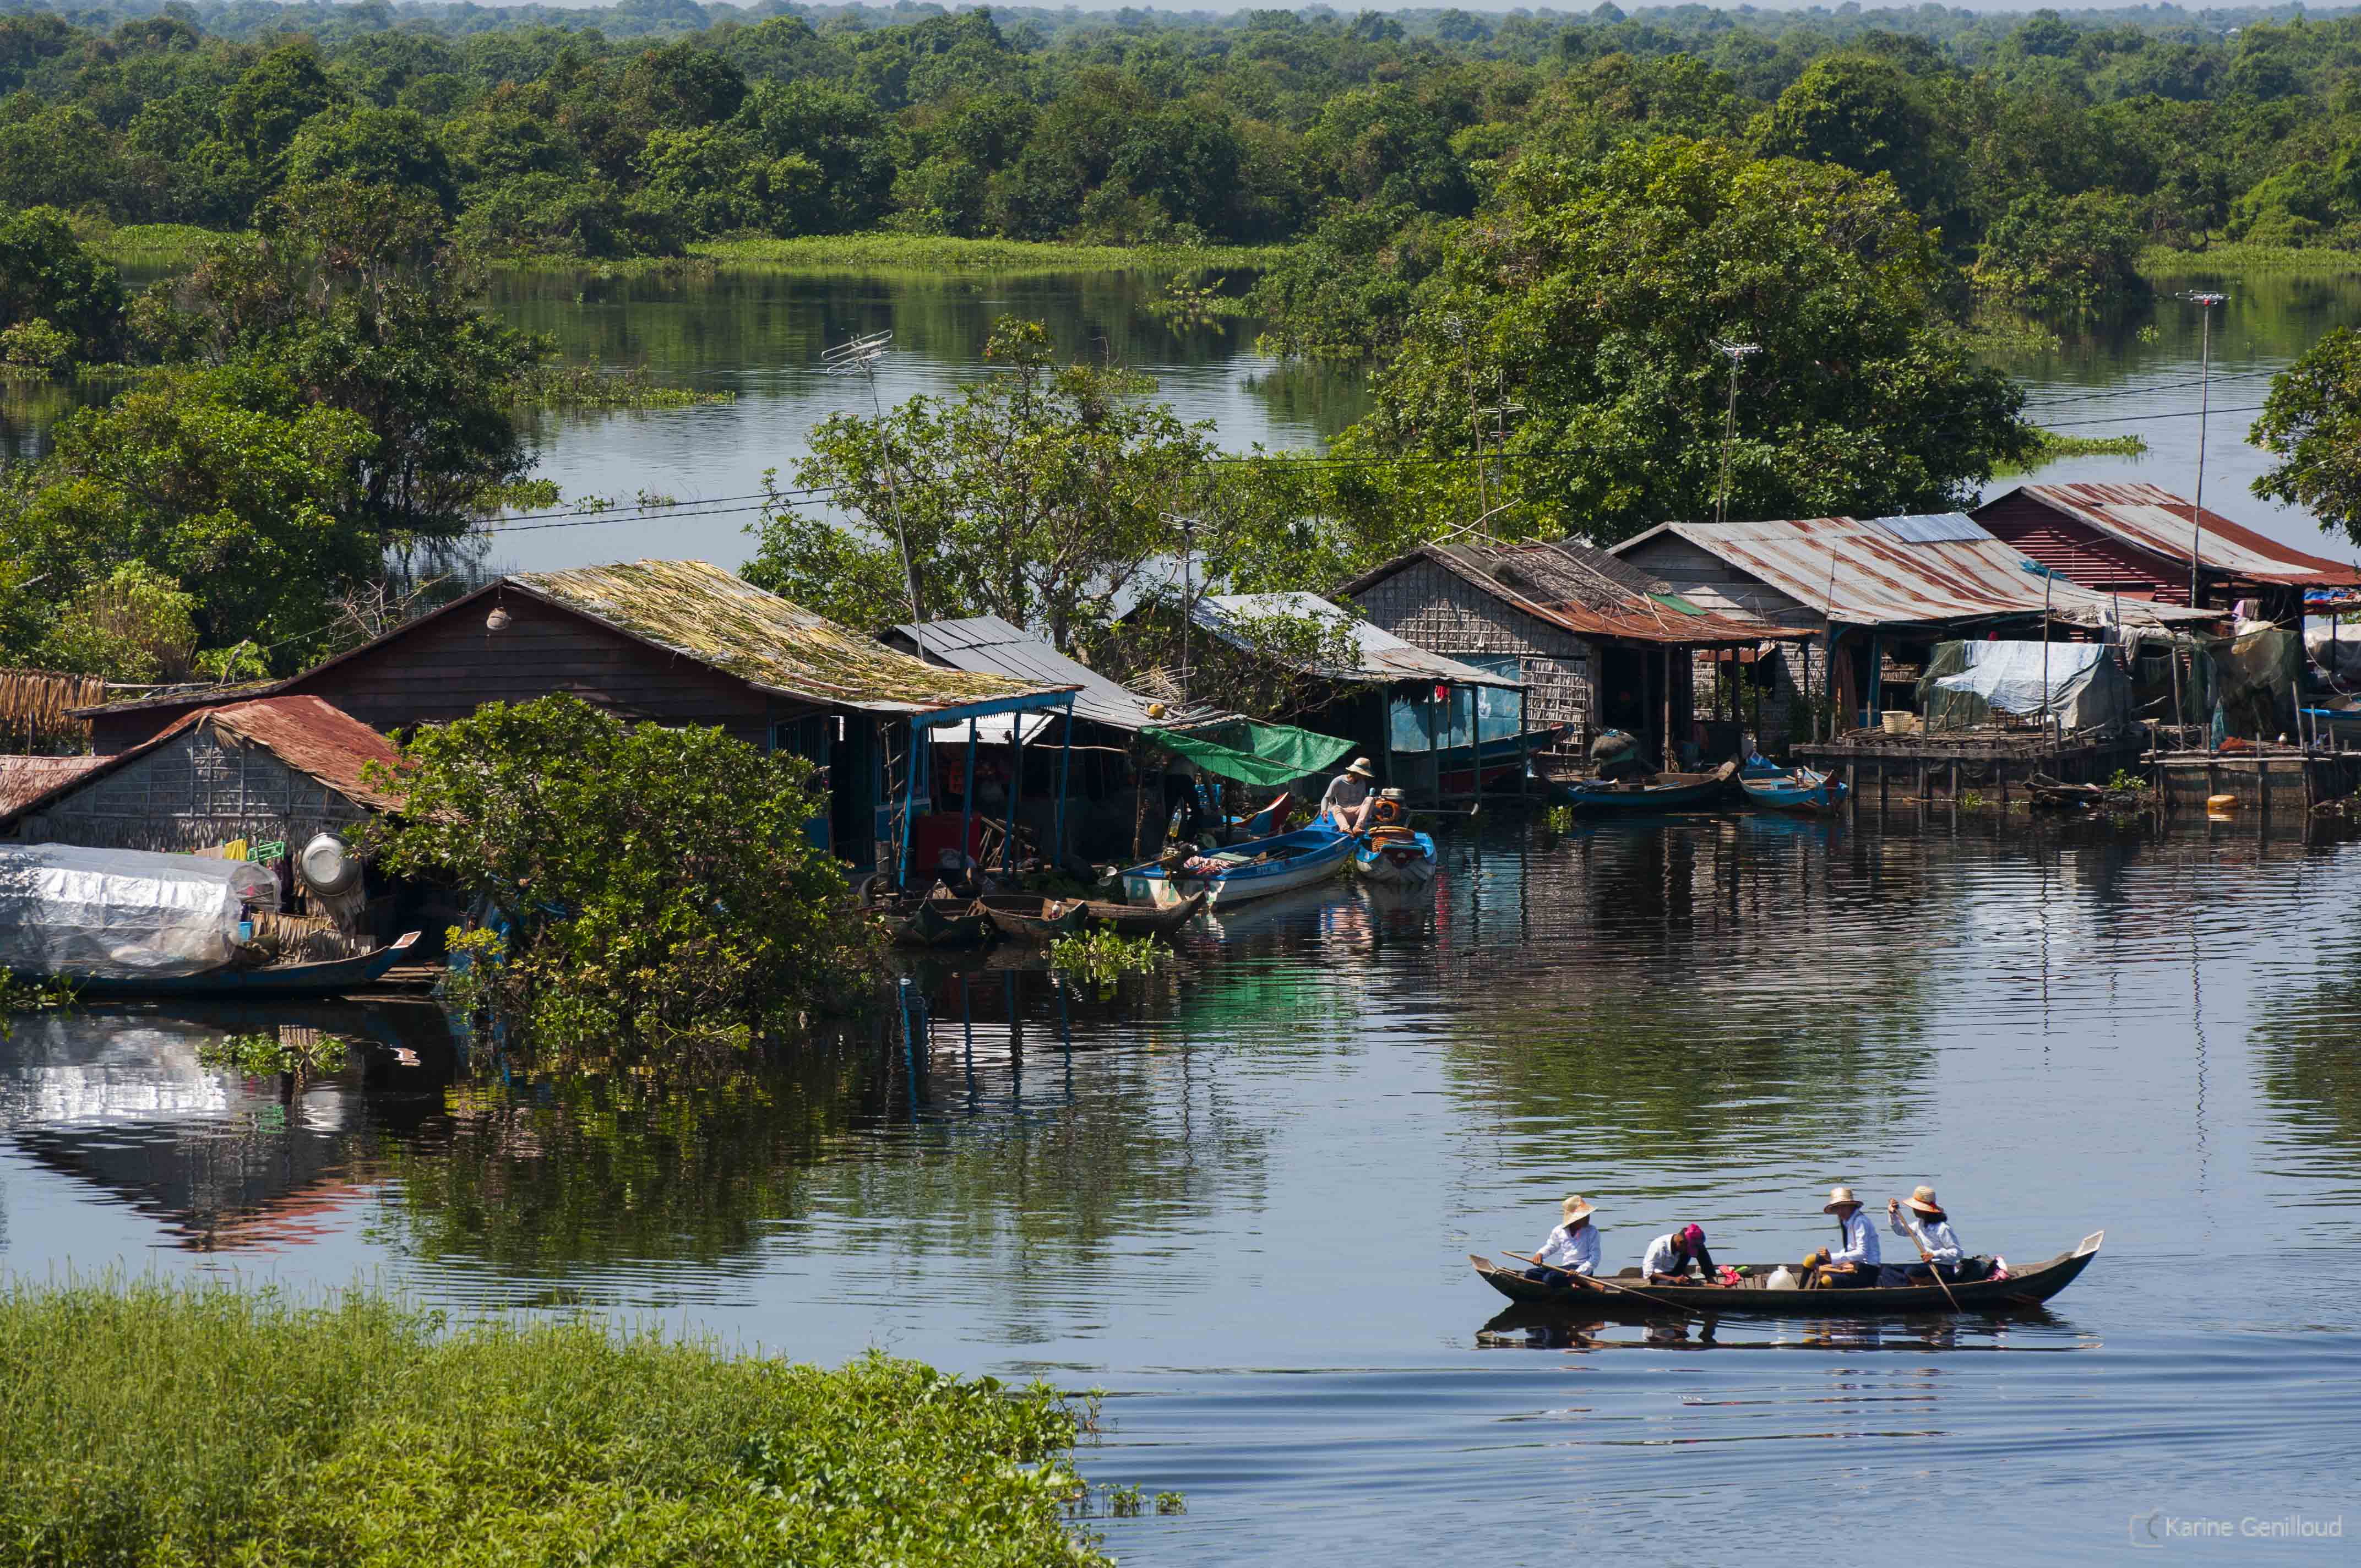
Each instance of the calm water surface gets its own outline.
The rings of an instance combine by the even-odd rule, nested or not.
[[[1094,1480],[1187,1492],[1186,1517],[1109,1521],[1110,1545],[1128,1563],[1537,1561],[1637,1527],[1690,1558],[1738,1560],[1830,1528],[1916,1528],[1953,1547],[2007,1539],[2034,1561],[2085,1561],[2125,1551],[2132,1516],[2334,1518],[2349,1510],[2361,1362],[2361,845],[2317,836],[1868,818],[1830,827],[1752,818],[1607,827],[1553,840],[1505,818],[1447,837],[1438,886],[1408,901],[1340,887],[1246,911],[1183,938],[1181,961],[1102,1001],[1020,969],[921,970],[874,1028],[722,1082],[608,1091],[467,1076],[432,1009],[338,1003],[239,1016],[139,1012],[27,1020],[0,1050],[0,1266],[31,1277],[107,1266],[324,1286],[368,1278],[467,1312],[524,1307],[654,1320],[824,1361],[877,1345],[953,1367],[1108,1389],[1109,1431],[1083,1460]],[[1467,1272],[1465,1254],[1538,1243],[1569,1189],[1598,1201],[1611,1267],[1673,1223],[1695,1219],[1730,1259],[1793,1259],[1829,1237],[1818,1199],[1838,1179],[1876,1200],[1938,1184],[1970,1246],[2034,1262],[2103,1226],[2106,1250],[2046,1318],[2011,1322],[1724,1322],[1668,1343],[1620,1325],[1567,1342],[1488,1327],[1503,1303]],[[295,1095],[196,1065],[206,1037],[268,1021],[335,1028],[381,1041],[352,1069]]]

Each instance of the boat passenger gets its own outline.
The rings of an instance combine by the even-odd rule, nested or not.
[[[1876,1285],[1881,1266],[1880,1245],[1876,1232],[1849,1187],[1839,1185],[1832,1188],[1822,1212],[1837,1215],[1841,1243],[1823,1254],[1820,1283],[1827,1288],[1867,1288]]]
[[[1367,757],[1356,758],[1329,785],[1321,802],[1321,819],[1340,831],[1357,833],[1366,826],[1371,807],[1375,773]]]
[[[1930,1269],[1938,1270],[1944,1278],[1958,1281],[1963,1252],[1932,1187],[1920,1184],[1905,1203],[1889,1198],[1889,1226],[1894,1234],[1915,1242],[1924,1262],[1921,1266],[1904,1270],[1908,1275],[1923,1278]]]
[[[1718,1272],[1706,1244],[1705,1234],[1700,1226],[1692,1223],[1675,1232],[1657,1237],[1648,1245],[1642,1265],[1642,1273],[1651,1283],[1665,1284],[1681,1282],[1692,1262],[1701,1270],[1704,1283],[1718,1283]]]
[[[1569,1195],[1562,1201],[1562,1223],[1534,1254],[1538,1266],[1527,1271],[1526,1278],[1554,1285],[1565,1285],[1567,1274],[1596,1277],[1600,1264],[1600,1239],[1590,1221],[1595,1210],[1579,1195]]]

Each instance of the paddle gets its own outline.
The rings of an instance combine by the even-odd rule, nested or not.
[[[1919,1248],[1923,1260],[1927,1264],[1931,1276],[1943,1291],[1955,1312],[1964,1311],[1940,1273],[1940,1266],[1934,1259],[1930,1252],[1922,1245]],[[1889,1215],[1894,1213],[1896,1210],[1889,1208]]]
[[[1508,1249],[1501,1249],[1502,1255],[1529,1263],[1538,1267],[1550,1268],[1589,1286],[1632,1295],[1658,1306],[1669,1308],[1693,1317],[1701,1315],[1677,1303],[1657,1298],[1642,1291],[1611,1283],[1595,1277],[1575,1275],[1568,1271],[1541,1262],[1538,1257],[1521,1255]]]

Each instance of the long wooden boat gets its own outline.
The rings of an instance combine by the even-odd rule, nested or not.
[[[1432,882],[1436,873],[1436,850],[1431,836],[1404,828],[1378,828],[1360,835],[1354,854],[1355,870],[1373,883],[1406,887],[1421,886]]]
[[[128,978],[63,978],[80,998],[282,995],[333,995],[359,990],[377,981],[405,959],[422,934],[410,931],[384,948],[357,957],[248,969],[218,969],[188,975]]]
[[[1557,782],[1552,790],[1554,802],[1583,812],[1642,814],[1714,809],[1727,804],[1739,764],[1730,761],[1710,773],[1661,773],[1645,781],[1576,780]]]
[[[1126,937],[1170,936],[1204,911],[1211,895],[1202,891],[1170,905],[1134,905],[1097,900],[1084,901],[1091,926],[1107,927]]]
[[[1720,1316],[1855,1317],[1962,1311],[2002,1313],[2038,1307],[2074,1281],[2102,1248],[2103,1231],[2090,1234],[2070,1251],[2029,1266],[2012,1267],[2007,1278],[1949,1282],[1947,1288],[1931,1279],[1899,1287],[1834,1289],[1772,1289],[1763,1282],[1777,1265],[1752,1265],[1750,1277],[1732,1287],[1649,1285],[1637,1268],[1628,1268],[1600,1283],[1578,1279],[1569,1286],[1526,1279],[1523,1270],[1469,1255],[1477,1276],[1513,1302],[1572,1310],[1587,1316],[1631,1320],[1686,1313]]]
[[[1317,827],[1233,847],[1177,863],[1169,870],[1161,863],[1133,867],[1121,873],[1127,900],[1170,907],[1202,893],[1210,907],[1223,907],[1309,885],[1344,872],[1357,840],[1354,836]]]
[[[1802,812],[1817,812],[1836,808],[1849,795],[1849,785],[1833,774],[1801,767],[1764,776],[1750,772],[1739,780],[1744,797],[1752,805],[1769,809]]]
[[[982,910],[1002,938],[1044,944],[1082,930],[1091,918],[1087,902],[1080,899],[1062,899],[1038,894],[984,894],[974,901],[973,907]]]
[[[999,933],[987,912],[969,899],[950,900],[928,897],[908,899],[871,910],[895,946],[926,948],[957,948],[980,947],[993,940]]]

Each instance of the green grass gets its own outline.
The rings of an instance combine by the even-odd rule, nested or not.
[[[88,242],[98,254],[119,266],[192,266],[202,259],[207,246],[227,236],[195,225],[176,224],[118,225],[87,236]]]
[[[834,1370],[724,1354],[709,1344],[612,1335],[591,1324],[483,1326],[444,1336],[439,1321],[357,1291],[310,1304],[212,1286],[144,1282],[12,1287],[0,1303],[0,1564],[274,1564],[397,1568],[417,1563],[794,1564],[1105,1564],[1093,1543],[1066,1521],[1088,1501],[1069,1460],[1082,1414],[1042,1387],[1018,1392],[874,1354]]]
[[[2231,243],[2216,245],[2200,252],[2152,246],[2142,253],[2138,266],[2139,274],[2151,280],[2181,279],[2192,276],[2278,274],[2324,277],[2361,274],[2361,252],[2334,248],[2261,246]]]
[[[1039,273],[1190,268],[1259,268],[1268,266],[1282,253],[1282,247],[1118,247],[874,233],[871,234],[719,242],[690,246],[690,254],[728,266],[757,266],[789,269],[891,272],[989,271],[998,273]]]
[[[2053,461],[2071,457],[2095,455],[2143,455],[2149,450],[2147,442],[2139,435],[2089,436],[2069,435],[2037,428],[2037,447],[2023,463],[2000,465],[1995,467],[1995,477],[2028,473]]]

